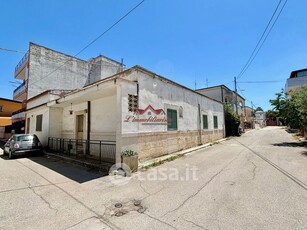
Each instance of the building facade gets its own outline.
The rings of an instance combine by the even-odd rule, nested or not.
[[[22,106],[21,102],[16,101],[4,98],[0,98],[0,139],[4,139],[4,140],[8,139],[9,135],[11,135],[11,132],[5,131],[7,127],[12,125],[12,116],[13,112],[21,109],[23,107]],[[10,131],[15,129],[17,128],[18,129],[21,127],[10,127],[9,129]]]
[[[28,52],[25,55],[15,68],[15,78],[21,81],[20,86],[15,89],[13,93],[13,99],[22,102],[22,110],[19,111],[12,117],[19,122],[24,122],[25,118],[25,111],[27,107],[27,101],[40,94],[50,90],[54,90],[63,91],[80,89],[87,85],[96,81],[123,71],[124,65],[101,55],[95,58],[92,58],[86,61],[33,43],[30,43]]]
[[[239,94],[233,91],[226,86],[224,85],[220,85],[216,86],[210,87],[196,90],[196,92],[200,93],[211,98],[221,102],[230,104],[233,110],[240,116],[241,120],[241,125],[240,125],[244,130],[244,121],[246,120],[245,115],[245,99]]]
[[[26,114],[28,121],[27,131],[38,135],[44,145],[51,145],[54,138],[62,139],[64,144],[64,151],[75,153],[96,155],[100,151],[93,144],[89,146],[85,143],[111,142],[116,144],[113,157],[114,162],[120,162],[120,152],[127,150],[132,150],[139,153],[139,160],[143,161],[213,141],[224,137],[224,108],[222,103],[185,87],[145,69],[137,65],[127,70],[86,86],[79,90],[64,94],[55,99],[45,103],[38,103],[45,95],[39,96],[30,102]],[[86,140],[76,143],[72,140]],[[67,143],[71,143],[68,150]]]
[[[294,91],[298,89],[302,86],[307,85],[307,69],[300,69],[302,70],[297,70],[292,72],[287,80],[285,88],[285,92],[288,94],[292,92],[290,91]]]
[[[254,112],[253,108],[249,107],[250,106],[245,106],[245,128],[254,128]]]

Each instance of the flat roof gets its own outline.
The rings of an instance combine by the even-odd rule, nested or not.
[[[22,103],[22,102],[10,99],[4,98],[0,98],[0,100],[9,101],[9,102],[18,103]]]

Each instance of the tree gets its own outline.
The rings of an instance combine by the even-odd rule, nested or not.
[[[276,99],[272,100],[270,100],[270,102],[273,107],[273,111],[276,112],[277,117],[279,117],[281,122],[286,125],[292,128],[299,129],[297,128],[302,128],[306,129],[307,125],[307,86],[305,86],[300,89],[290,93],[287,98],[283,89],[280,93],[275,94],[277,95]]]
[[[225,103],[225,107],[224,105],[225,111],[225,120],[226,136],[237,136],[241,134],[239,134],[240,116],[235,113],[229,104]]]
[[[295,107],[298,112],[298,115],[301,127],[306,129],[307,127],[307,86],[303,86],[300,90],[296,91],[291,94],[291,98]]]

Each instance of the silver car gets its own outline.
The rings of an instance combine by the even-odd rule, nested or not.
[[[37,136],[32,134],[15,134],[7,141],[3,147],[4,153],[4,154],[8,154],[10,160],[11,159],[17,155],[21,155],[23,154],[35,152],[35,153],[42,154],[42,145]]]

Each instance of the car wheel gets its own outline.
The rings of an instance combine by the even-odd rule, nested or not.
[[[11,150],[9,150],[8,154],[8,158],[11,159],[13,159],[13,155]]]

